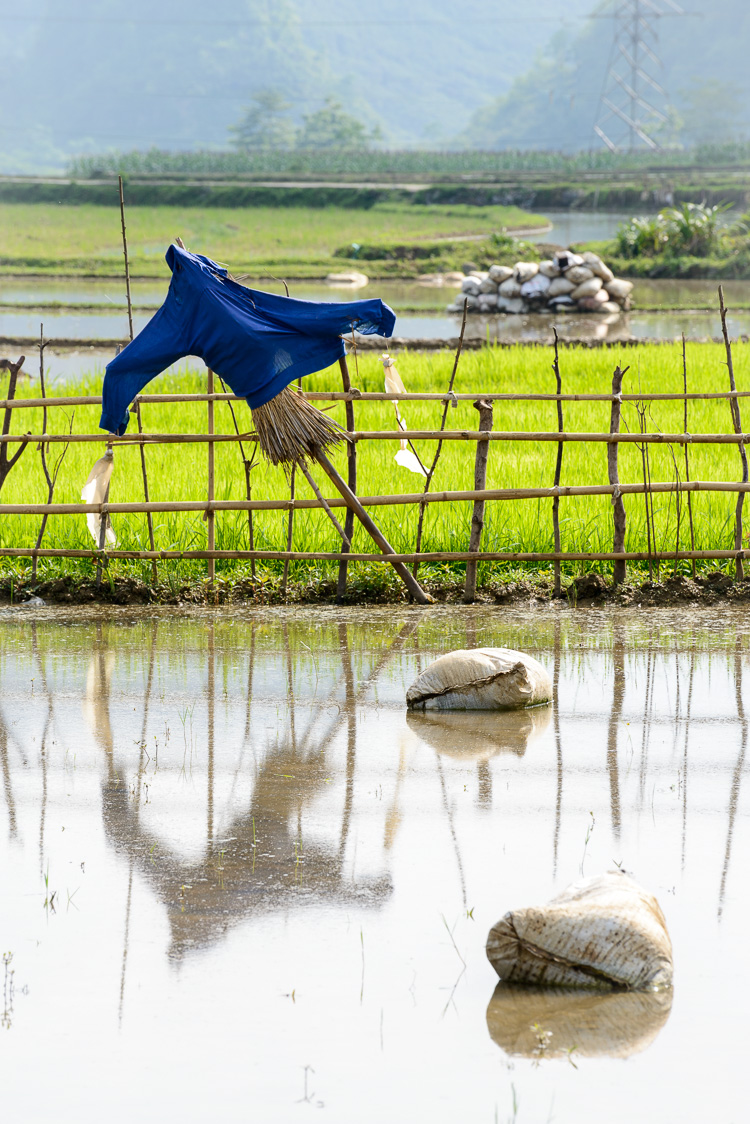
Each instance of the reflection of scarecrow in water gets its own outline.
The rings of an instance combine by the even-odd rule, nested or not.
[[[355,692],[345,625],[341,636],[346,702],[320,733],[316,733],[332,699],[321,702],[302,731],[296,718],[294,694],[291,690],[288,732],[273,746],[256,774],[250,806],[224,828],[221,838],[214,838],[210,820],[205,853],[198,861],[186,861],[172,853],[164,853],[162,839],[141,822],[139,799],[133,799],[122,768],[116,768],[117,731],[112,732],[109,709],[109,687],[115,659],[100,637],[89,668],[84,712],[98,741],[107,754],[109,767],[102,799],[105,830],[114,847],[128,856],[131,868],[141,874],[167,909],[171,932],[170,955],[180,958],[191,948],[216,942],[246,917],[304,904],[381,904],[390,894],[393,885],[387,873],[353,882],[345,863],[345,843],[351,812],[354,743],[356,706],[384,666],[384,658]],[[299,825],[303,811],[323,793],[330,776],[329,746],[346,722],[350,735],[347,760],[347,789],[340,840],[320,843],[306,841],[302,850]],[[144,709],[144,737],[155,654],[154,632]],[[212,789],[213,732],[209,705],[208,756],[210,800]],[[209,689],[213,683],[214,647],[209,633]],[[385,658],[400,648],[412,625],[395,640]]]

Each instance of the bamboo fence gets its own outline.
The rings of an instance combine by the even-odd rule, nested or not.
[[[229,393],[215,393],[210,373],[207,394],[140,394],[132,407],[170,403],[206,403],[207,433],[135,432],[120,438],[105,434],[9,433],[11,411],[99,405],[102,398],[93,396],[0,399],[0,411],[5,411],[0,447],[15,446],[83,443],[129,445],[204,444],[207,450],[208,494],[205,500],[110,502],[100,504],[0,503],[0,515],[62,515],[185,512],[201,513],[207,524],[207,550],[151,550],[43,548],[40,537],[35,547],[0,547],[0,557],[88,559],[105,564],[110,559],[134,559],[160,561],[199,559],[207,562],[209,584],[214,582],[216,560],[330,561],[339,563],[338,596],[343,594],[348,563],[363,562],[404,563],[467,562],[467,600],[473,599],[477,564],[487,562],[553,562],[559,576],[559,565],[568,562],[613,562],[615,581],[623,581],[627,561],[697,560],[701,559],[734,560],[740,578],[743,559],[750,560],[750,549],[743,549],[742,500],[749,487],[745,447],[750,435],[740,431],[739,400],[750,397],[750,391],[728,391],[621,394],[623,371],[616,368],[612,394],[464,393],[362,393],[345,383],[344,392],[307,392],[304,397],[313,402],[345,402],[347,429],[341,432],[347,443],[349,485],[355,496],[326,498],[315,488],[315,499],[252,500],[248,483],[247,500],[215,500],[215,443],[236,442],[247,465],[244,447],[257,441],[253,432],[241,432],[233,412],[234,432],[214,432],[214,403],[244,401]],[[475,403],[484,428],[477,430],[409,430],[409,439],[430,442],[460,441],[475,445],[475,482],[484,482],[492,442],[554,442],[559,449],[553,486],[418,492],[392,495],[356,496],[356,451],[362,441],[401,441],[403,430],[353,430],[353,403],[395,401],[444,403],[444,410],[459,401]],[[622,497],[675,493],[678,499],[699,492],[735,493],[738,498],[733,549],[681,550],[658,551],[650,541],[648,551],[625,551],[626,512]],[[346,546],[352,535],[354,507],[369,508],[414,505],[448,504],[466,501],[473,503],[474,530],[469,551],[356,552]],[[481,551],[481,514],[486,503],[551,498],[556,548],[551,552]],[[642,404],[655,401],[681,402],[727,400],[733,433],[620,433],[620,406],[625,402]],[[340,551],[293,551],[289,534],[286,550],[252,550],[252,511],[292,512],[321,509],[335,524],[343,540]],[[559,547],[558,507],[560,498],[611,495],[613,504],[613,549],[608,552],[564,552]],[[650,445],[684,445],[686,461],[685,479],[653,482],[648,474],[641,483],[619,483],[617,461],[620,444],[636,444],[646,457]],[[559,485],[561,446],[571,441],[607,446],[609,485]],[[492,402],[557,402],[559,429],[550,432],[490,430]],[[696,445],[736,445],[741,456],[742,481],[689,480],[689,446]],[[564,429],[561,408],[565,402],[610,402],[612,411],[610,432],[571,432]],[[215,515],[232,511],[247,511],[251,532],[249,550],[216,550],[215,545]],[[344,530],[337,521],[332,509],[348,508]]]

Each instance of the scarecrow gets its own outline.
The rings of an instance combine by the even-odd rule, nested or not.
[[[236,396],[245,398],[250,406],[259,446],[270,463],[288,468],[313,460],[319,463],[384,554],[395,552],[325,454],[346,436],[338,425],[289,387],[292,382],[335,363],[345,355],[343,334],[350,331],[391,337],[395,323],[395,312],[379,299],[334,303],[299,300],[250,289],[236,282],[223,266],[202,255],[190,253],[181,244],[170,246],[165,258],[173,275],[166,301],[147,325],[126,348],[107,365],[103,386],[100,427],[119,437],[125,433],[129,418],[128,406],[148,382],[172,364],[187,355],[197,355],[228,384]],[[402,563],[392,563],[414,598],[422,604],[431,600]]]

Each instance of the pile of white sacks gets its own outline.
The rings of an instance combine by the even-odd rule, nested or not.
[[[469,312],[489,314],[496,313],[553,312],[618,313],[630,307],[631,282],[615,278],[611,270],[596,254],[589,252],[578,254],[570,250],[558,250],[553,257],[539,262],[519,262],[513,267],[493,264],[487,272],[479,271],[466,275],[461,284],[461,292],[446,311],[462,313],[465,299]]]

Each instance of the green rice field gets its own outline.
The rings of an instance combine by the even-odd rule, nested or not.
[[[638,349],[564,350],[561,354],[563,389],[569,392],[608,393],[615,364],[629,365],[624,392],[682,390],[681,347],[645,345]],[[550,350],[490,348],[462,355],[455,387],[458,392],[555,392]],[[551,500],[518,500],[487,504],[483,550],[546,552],[553,549]],[[203,500],[207,489],[206,444],[148,447],[146,452],[152,501]],[[488,483],[489,488],[549,486],[553,483],[556,443],[519,442],[490,444]],[[563,550],[581,552],[611,551],[612,519],[609,496],[562,499],[560,509]],[[422,478],[395,464],[396,442],[375,441],[358,443],[358,494],[391,494],[421,491]],[[703,493],[692,496],[696,549],[730,549],[733,543],[734,494]],[[428,506],[422,549],[429,551],[465,551],[468,546],[472,504],[468,502]],[[434,392],[446,389],[454,357],[447,352],[401,354],[397,366],[408,390]],[[206,548],[206,525],[199,514],[155,514],[156,548],[173,550]],[[0,492],[2,503],[45,503],[46,490],[36,445],[30,445]],[[607,484],[606,445],[565,444],[561,484]],[[206,432],[206,404],[143,405],[144,430],[154,432]],[[497,402],[494,415],[495,430],[551,431],[557,428],[555,403]],[[475,444],[466,442],[445,442],[432,490],[460,490],[473,488]],[[687,345],[689,390],[720,390],[728,387],[723,348],[710,344]],[[737,446],[691,446],[690,479],[732,481],[742,477]],[[71,444],[60,473],[55,502],[79,503],[81,488],[104,445]],[[297,511],[294,518],[293,550],[338,551],[339,539],[322,511]],[[131,503],[144,497],[138,450],[133,446],[116,450],[110,501]],[[418,512],[416,505],[371,509],[396,551],[414,550]],[[216,445],[216,499],[244,499],[244,475],[237,445]],[[94,544],[83,515],[50,516],[44,546],[88,549]],[[688,428],[692,433],[732,431],[727,401],[690,402]],[[565,429],[603,432],[609,429],[609,403],[565,403]],[[287,513],[255,512],[255,549],[286,550]],[[0,516],[0,547],[33,547],[41,516]],[[248,548],[247,514],[229,511],[216,516],[217,548],[231,550]],[[48,431],[61,433],[71,415],[75,433],[97,433],[99,407],[51,408]],[[282,471],[259,460],[253,471],[253,498],[287,498],[290,484]],[[674,495],[654,496],[657,549],[675,549],[677,525]],[[112,516],[121,549],[149,549],[145,515]],[[684,479],[683,447],[651,446],[651,476],[654,481],[675,480],[675,465]],[[655,402],[646,411],[649,432],[683,432],[682,403]],[[163,376],[149,385],[150,392],[205,391],[206,372],[189,366],[176,375]],[[628,552],[647,549],[643,496],[626,496]],[[383,390],[382,364],[374,354],[350,361],[353,384],[364,391]],[[387,402],[356,404],[357,429],[395,429],[393,406]],[[410,429],[439,427],[442,403],[406,403],[402,410]],[[165,579],[198,580],[205,574],[205,561],[160,562]],[[641,454],[634,445],[620,445],[620,477],[623,482],[642,481]],[[89,560],[39,560],[39,578],[67,573],[90,574]],[[478,415],[468,401],[449,411],[448,429],[476,429]],[[291,577],[307,580],[333,575],[335,563],[292,563]],[[734,350],[738,389],[750,389],[750,348],[743,343]],[[14,410],[13,431],[41,432],[41,410]],[[340,390],[338,367],[305,379],[305,390]],[[486,563],[480,580],[500,580],[525,568],[514,563]],[[91,371],[67,389],[72,396],[99,392],[102,373]],[[110,571],[150,579],[150,563],[115,560]],[[250,570],[247,561],[218,561],[217,573],[235,579]],[[461,576],[463,563],[425,566],[425,576]],[[227,404],[216,404],[216,431],[234,432]],[[624,427],[639,431],[635,404],[623,405]],[[28,574],[30,561],[3,559],[3,570]],[[354,538],[354,551],[371,552],[371,542],[358,526]],[[235,404],[241,430],[251,428],[249,409],[242,402]],[[390,570],[375,564],[353,564],[353,575]],[[434,442],[415,443],[422,460],[430,464]],[[683,504],[681,537],[682,549],[689,549],[687,513]],[[313,498],[308,483],[297,474],[297,497]],[[571,562],[568,573],[609,567]],[[261,563],[261,573],[279,574],[281,562]],[[337,404],[330,414],[344,424],[344,404]],[[37,395],[36,385],[23,384],[20,396]],[[345,476],[345,453],[340,449],[334,459]],[[314,470],[325,496],[334,491]],[[62,447],[50,446],[53,460]]]
[[[437,240],[489,234],[496,231],[547,226],[545,218],[510,206],[420,205],[381,202],[368,209],[328,207],[294,207],[210,208],[167,206],[131,207],[127,214],[127,232],[132,276],[162,276],[165,251],[178,234],[193,251],[206,253],[236,271],[257,275],[265,269],[286,269],[294,276],[319,276],[334,268],[343,268],[342,261],[331,257],[336,249],[351,243],[410,245]],[[90,205],[0,204],[0,271],[7,274],[28,272],[109,275],[122,271],[122,247],[119,210],[113,197],[113,207]]]

